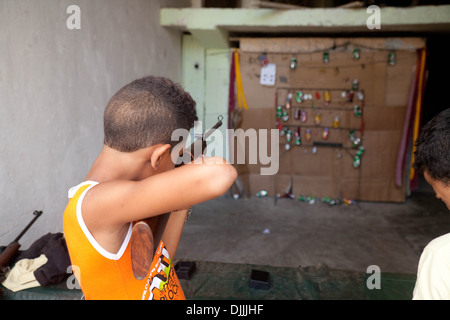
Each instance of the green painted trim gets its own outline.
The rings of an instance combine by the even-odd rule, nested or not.
[[[319,8],[295,10],[259,9],[219,9],[211,8],[193,9],[189,8],[185,9],[163,8],[161,12],[161,26],[179,29],[187,31],[192,30],[210,30],[221,29],[229,31],[262,31],[266,32],[293,31],[301,32],[314,30],[324,32],[347,30],[355,30],[373,32],[367,28],[366,23],[371,14],[365,9]],[[450,24],[450,5],[442,5],[438,6],[421,6],[404,8],[394,7],[387,7],[381,8],[381,31],[418,31],[427,30],[431,27],[440,30],[445,30]]]

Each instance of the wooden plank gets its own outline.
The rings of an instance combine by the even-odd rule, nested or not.
[[[327,50],[347,50],[347,48],[359,47],[360,49],[369,50],[408,50],[412,51],[426,47],[426,39],[422,38],[395,38],[391,37],[385,38],[320,38],[314,37],[312,38],[240,38],[240,48],[242,52],[255,52],[259,53],[263,52],[274,53],[312,53]]]
[[[245,93],[251,110],[243,114],[243,128],[275,128],[276,105],[285,105],[288,94],[293,94],[288,124],[294,134],[296,126],[301,126],[302,138],[306,127],[311,128],[314,141],[322,141],[321,134],[323,127],[331,127],[335,115],[341,119],[341,128],[330,130],[329,142],[340,143],[346,148],[319,148],[316,154],[312,154],[312,143],[304,143],[299,148],[292,143],[290,151],[285,151],[285,137],[280,137],[280,170],[271,186],[279,192],[281,187],[276,181],[286,185],[287,177],[293,177],[299,184],[295,188],[299,194],[308,193],[318,196],[340,196],[369,201],[389,201],[402,202],[405,198],[405,189],[396,187],[394,182],[395,166],[412,75],[417,61],[417,49],[425,45],[423,39],[417,38],[350,39],[346,38],[295,39],[291,38],[280,39],[249,39],[250,47],[241,41],[241,63]],[[341,96],[342,91],[350,90],[355,79],[359,81],[359,90],[364,90],[364,135],[361,134],[362,125],[361,118],[355,117],[353,110],[354,104],[362,103],[355,98],[351,104]],[[261,67],[260,55],[264,55],[277,66],[276,86],[262,86],[259,82]],[[365,149],[360,168],[353,168],[353,159],[357,151],[351,148],[349,129],[355,129]],[[292,118],[296,108],[308,111],[308,119],[306,124]],[[311,94],[314,99],[299,103],[295,101],[296,90],[301,90],[305,94]],[[392,48],[396,48],[397,62],[394,66],[388,65],[388,54]],[[325,90],[330,90],[332,103],[325,107],[323,96]],[[246,166],[246,171],[253,175],[258,174],[260,166]],[[323,51],[333,46],[337,46],[329,52],[329,63],[323,62]],[[320,126],[314,125],[313,118],[316,113],[322,113],[322,122]],[[353,50],[357,45],[360,50],[360,57],[357,61],[353,59]],[[291,70],[289,66],[293,57],[297,58],[297,69]],[[253,178],[254,184],[259,180]],[[320,97],[315,97],[316,91]]]

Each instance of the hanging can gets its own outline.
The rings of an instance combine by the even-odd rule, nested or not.
[[[301,144],[301,133],[300,129],[301,131],[300,127],[297,127],[296,130],[296,139],[295,144],[298,146],[302,145]]]
[[[311,142],[312,138],[311,130],[310,129],[306,129],[305,132],[305,139],[307,142]]]
[[[329,63],[329,54],[326,50],[323,54],[323,61],[326,65],[327,64]]]
[[[335,116],[332,124],[333,128],[335,128],[335,129],[339,128],[340,124],[340,120],[339,116]]]
[[[359,81],[358,79],[354,79],[352,84],[352,88],[355,92],[356,91],[359,89]]]
[[[298,108],[296,108],[294,112],[294,119],[296,120],[300,120],[301,116],[301,110]]]
[[[390,52],[388,56],[388,64],[391,65],[395,65],[396,63],[396,56],[395,52]]]
[[[320,125],[322,121],[322,115],[319,113],[317,113],[314,118],[314,121],[315,125]]]
[[[348,91],[347,100],[349,102],[353,102],[354,96],[354,92],[355,91],[352,90]]]
[[[355,105],[353,109],[353,111],[354,115],[358,118],[361,117],[362,113],[362,112],[361,108],[357,105]]]
[[[290,143],[292,140],[292,133],[291,129],[288,129],[286,132],[286,142]]]
[[[329,103],[331,102],[331,94],[329,90],[326,90],[324,94],[324,103],[326,106],[330,104]]]
[[[300,89],[299,91],[297,91],[296,97],[296,101],[299,103],[303,102],[303,93]]]
[[[283,114],[282,108],[281,106],[277,106],[276,117],[277,119],[281,119]]]
[[[297,67],[297,60],[296,58],[292,58],[290,62],[290,68],[291,70],[295,70]]]
[[[323,128],[322,133],[322,139],[327,140],[329,136],[330,130],[327,128]]]
[[[359,48],[355,48],[353,51],[353,59],[355,60],[359,60],[360,58],[360,50]]]
[[[300,120],[303,124],[304,123],[307,121],[307,112],[308,111],[305,110],[301,111]]]

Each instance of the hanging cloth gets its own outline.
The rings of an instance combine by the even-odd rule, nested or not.
[[[411,136],[411,132],[412,120],[414,117],[414,109],[416,100],[416,96],[418,81],[420,70],[420,56],[418,58],[415,70],[414,69],[409,93],[409,97],[404,122],[401,140],[398,152],[397,159],[395,177],[395,184],[399,189],[403,184],[405,169],[406,159],[408,152],[408,148],[410,144]]]
[[[411,160],[411,165],[414,164],[414,154],[416,150],[416,146],[415,143],[419,135],[421,118],[423,103],[423,95],[425,86],[426,70],[426,50],[422,49],[420,52],[420,68],[418,88],[417,94],[415,115],[413,131],[413,140]],[[413,166],[411,166],[410,174],[409,178],[411,183],[417,178],[416,172]]]
[[[418,53],[417,65],[413,74],[410,90],[408,103],[405,116],[402,135],[397,157],[395,177],[395,185],[400,188],[402,186],[405,172],[405,168],[409,145],[410,146],[412,140],[413,146],[410,165],[414,163],[414,154],[415,148],[414,143],[418,136],[419,130],[420,118],[423,98],[423,90],[425,82],[425,66],[426,50],[422,48]],[[408,175],[408,182],[414,179],[415,172],[413,168],[410,168]]]
[[[234,54],[235,73],[236,81],[236,85],[238,104],[240,110],[243,106],[246,111],[248,107],[243,88],[243,86],[240,68],[239,52],[238,48],[233,50]]]

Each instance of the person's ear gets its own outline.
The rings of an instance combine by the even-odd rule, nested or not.
[[[171,147],[170,144],[159,144],[161,145],[157,145],[153,151],[153,152],[150,159],[152,168],[155,170],[157,170],[164,156],[165,157],[170,156],[170,151]]]

